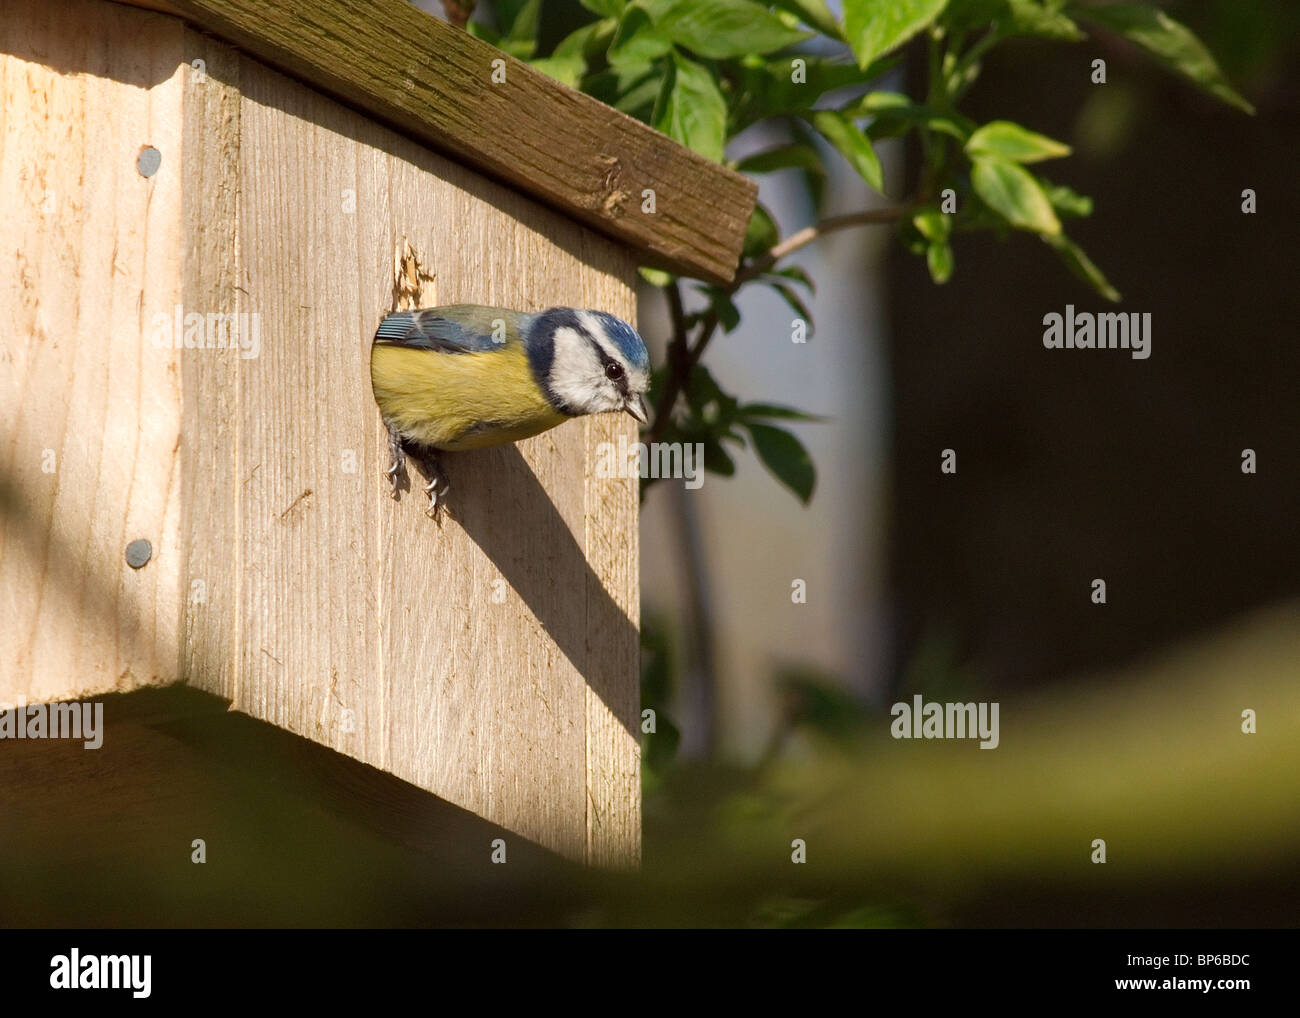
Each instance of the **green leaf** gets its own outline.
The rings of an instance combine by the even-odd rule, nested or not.
[[[891,51],[931,24],[947,5],[947,0],[845,0],[845,36],[860,66],[864,68],[878,57]]]
[[[737,413],[737,419],[743,421],[747,419],[773,419],[814,422],[824,421],[826,418],[800,411],[796,409],[774,404],[752,403],[741,406]]]
[[[974,129],[974,123],[958,113],[940,114],[923,105],[914,103],[909,97],[900,93],[885,91],[874,91],[852,104],[845,112],[872,116],[873,120],[871,131],[872,135],[887,136],[896,135],[909,126],[923,126],[930,130],[949,135],[964,143]]]
[[[706,428],[724,430],[729,428],[739,405],[737,400],[723,392],[711,373],[705,366],[697,364],[692,370],[685,393],[688,405],[695,416]]]
[[[945,240],[936,240],[929,244],[927,250],[927,266],[933,281],[941,285],[947,282],[953,273],[954,261],[951,245]]]
[[[656,27],[675,42],[701,56],[713,59],[725,59],[751,54],[765,54],[784,48],[809,37],[810,33],[792,30],[778,17],[762,6],[749,0],[678,0],[655,19]]]
[[[671,65],[669,61],[661,61],[654,64],[621,64],[599,74],[588,77],[584,82],[584,90],[602,101],[627,114],[650,124],[658,98],[664,90],[665,79],[671,75]]]
[[[649,62],[669,52],[672,48],[672,41],[653,24],[647,11],[635,5],[628,8],[619,24],[608,52],[609,63],[613,64]]]
[[[1121,298],[1120,294],[1110,283],[1102,272],[1074,242],[1063,235],[1043,237],[1045,241],[1053,248],[1072,273],[1091,287],[1099,294],[1110,301],[1118,302]]]
[[[746,421],[744,425],[748,430],[756,453],[761,461],[781,483],[788,487],[805,506],[811,498],[815,485],[815,468],[808,453],[800,441],[788,431],[773,426]]]
[[[1146,51],[1167,68],[1185,77],[1209,93],[1248,113],[1254,113],[1254,107],[1230,85],[1208,49],[1189,29],[1160,10],[1146,5],[1121,4],[1097,7],[1075,6],[1071,11],[1076,17],[1119,33]]]
[[[1048,196],[1050,202],[1060,216],[1076,218],[1091,216],[1093,209],[1093,202],[1090,197],[1077,193],[1067,186],[1053,184],[1039,177],[1039,182]]]
[[[666,287],[672,283],[675,277],[671,274],[665,271],[648,267],[641,267],[638,271],[644,280],[651,285],[658,288],[662,288]]]
[[[830,37],[839,40],[843,40],[843,32],[835,16],[824,0],[774,0],[774,6],[794,14],[804,23]]]
[[[583,7],[603,17],[611,17],[616,18],[621,16],[626,5],[625,0],[580,0]]]
[[[735,465],[734,461],[722,445],[720,440],[711,435],[705,435],[698,439],[703,446],[705,469],[710,472],[719,474],[723,476],[732,476],[735,472]]]
[[[989,156],[1021,163],[1031,163],[1066,156],[1071,153],[1070,147],[1012,122],[998,120],[984,125],[974,132],[965,146],[967,153],[973,158]]]
[[[825,170],[821,156],[812,146],[798,143],[792,143],[746,157],[738,162],[736,169],[743,173],[753,174],[773,172],[785,169],[798,168],[825,175]]]
[[[815,293],[815,286],[814,282],[805,270],[797,266],[789,266],[779,270],[772,270],[766,274],[790,279],[806,287],[810,293]]]
[[[880,161],[867,137],[848,116],[838,111],[823,110],[813,113],[810,118],[811,123],[822,136],[846,158],[857,173],[877,192],[883,193],[883,172]]]
[[[766,252],[779,241],[779,230],[769,211],[761,204],[756,204],[748,224],[742,252],[745,256],[750,257]]]
[[[914,214],[912,221],[918,231],[928,242],[945,242],[950,235],[952,222],[951,216],[940,211],[938,207],[932,205],[921,208]]]
[[[556,56],[529,61],[531,67],[573,89],[579,88],[581,76],[585,68],[585,59],[579,55],[570,55],[562,57]]]
[[[504,51],[520,59],[526,60],[531,58],[536,51],[538,26],[541,4],[541,0],[528,0],[518,9],[511,23],[509,31],[502,36],[498,44]]]
[[[552,54],[552,58],[561,58],[579,56],[589,59],[606,50],[618,24],[613,18],[593,22],[578,29],[566,36],[555,48]]]
[[[491,25],[472,20],[467,22],[466,29],[468,34],[499,48],[501,36]]]
[[[1060,10],[1065,5],[1057,0],[1045,5],[1033,0],[1007,0],[1007,9],[997,20],[1003,35],[1024,35],[1061,41],[1077,41],[1086,37],[1073,20]]]
[[[780,295],[791,308],[808,326],[808,335],[812,335],[814,331],[814,322],[809,310],[792,286],[768,276],[764,278],[764,282]]]
[[[709,295],[713,312],[717,315],[725,333],[730,333],[740,324],[740,312],[729,295],[723,290],[716,288],[710,288]]]
[[[726,132],[726,104],[710,70],[678,53],[673,53],[672,71],[665,79],[659,107],[656,111],[653,126],[705,157],[715,161],[722,161]]]
[[[994,158],[978,158],[974,163],[971,174],[971,181],[975,191],[986,204],[1017,228],[1050,235],[1060,234],[1060,224],[1047,196],[1032,175],[1016,163]]]
[[[1009,0],[951,0],[944,12],[943,25],[950,31],[967,31],[986,28],[997,18],[1005,12]]]

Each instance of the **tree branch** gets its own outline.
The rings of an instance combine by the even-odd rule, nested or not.
[[[663,391],[655,408],[654,421],[648,436],[652,442],[662,438],[677,400],[687,383],[691,372],[716,332],[719,322],[717,314],[710,310],[701,321],[698,338],[692,347],[687,334],[686,320],[679,283],[675,280],[665,289],[673,326],[673,336],[668,348],[668,370]],[[733,296],[740,287],[767,272],[782,259],[830,233],[859,226],[894,223],[901,219],[910,209],[905,206],[864,210],[844,215],[828,217],[813,225],[798,231],[738,270],[732,281],[723,291],[727,297]]]

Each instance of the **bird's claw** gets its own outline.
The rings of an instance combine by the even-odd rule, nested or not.
[[[445,497],[450,488],[450,484],[440,468],[435,467],[434,475],[428,484],[424,486],[424,491],[429,495],[430,501],[425,511],[426,515],[436,520],[440,511],[445,506]]]

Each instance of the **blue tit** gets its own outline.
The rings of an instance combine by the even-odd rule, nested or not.
[[[370,359],[373,391],[388,433],[392,463],[387,472],[395,498],[407,451],[418,458],[428,474],[429,514],[435,516],[449,485],[437,457],[438,452],[468,450],[522,440],[584,414],[624,411],[643,424],[648,420],[644,395],[650,384],[650,363],[644,340],[629,324],[606,312],[557,307],[536,314],[468,304],[393,313],[383,320],[375,335]]]

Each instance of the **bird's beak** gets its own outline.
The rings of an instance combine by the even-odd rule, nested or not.
[[[648,409],[643,395],[638,393],[630,395],[625,402],[623,409],[631,416],[641,424],[644,425],[648,423]]]

